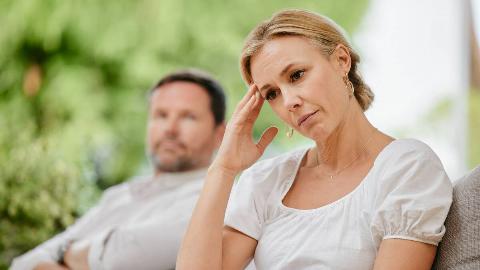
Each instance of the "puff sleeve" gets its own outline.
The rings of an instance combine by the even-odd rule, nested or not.
[[[386,164],[377,185],[377,194],[374,201],[375,210],[373,215],[371,224],[373,237],[378,243],[384,239],[406,239],[436,245],[440,242],[445,232],[444,224],[452,199],[452,185],[440,161],[434,152],[422,142],[414,140],[408,140],[400,149]]]

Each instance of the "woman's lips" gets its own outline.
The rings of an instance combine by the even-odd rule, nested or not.
[[[318,110],[311,113],[307,114],[306,114],[299,118],[297,122],[298,126],[300,126],[312,116],[318,112]]]

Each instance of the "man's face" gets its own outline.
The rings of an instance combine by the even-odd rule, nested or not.
[[[150,104],[148,127],[148,152],[157,173],[162,172],[174,172],[191,170],[209,166],[213,152],[218,146],[223,134],[224,128],[223,124],[216,127],[213,114],[210,108],[210,99],[207,91],[200,86],[190,82],[177,81],[165,84],[160,87],[152,94]]]

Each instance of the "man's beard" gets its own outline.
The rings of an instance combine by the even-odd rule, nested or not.
[[[149,151],[148,155],[152,164],[157,172],[179,172],[191,170],[195,167],[195,163],[191,158],[184,154],[175,157],[177,158],[171,162],[166,163],[162,161],[161,154],[156,153],[155,149],[156,151],[160,147],[162,142],[160,141],[155,144],[153,150]],[[182,143],[174,139],[173,139],[178,145],[178,146],[184,150],[186,150],[186,146]],[[167,155],[166,153],[162,155]]]
[[[182,156],[178,157],[175,161],[167,163],[162,162],[161,158],[158,157],[157,154],[150,152],[149,155],[150,160],[156,171],[157,172],[180,172],[192,170],[194,167],[194,162],[189,158],[185,156]]]

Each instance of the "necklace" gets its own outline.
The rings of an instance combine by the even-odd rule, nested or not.
[[[354,159],[340,169],[335,172],[332,174],[328,174],[322,171],[323,174],[327,175],[330,179],[330,180],[334,180],[332,179],[337,176],[342,172],[348,168],[352,165],[353,165],[355,161],[357,161],[360,157],[361,153],[365,151],[366,147],[370,142],[372,140],[373,136],[372,136],[377,129],[375,127],[374,130],[371,132],[370,137],[362,146],[361,151],[356,155]],[[318,157],[318,151],[315,156],[316,160],[316,167],[319,167],[320,165]]]

